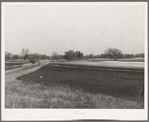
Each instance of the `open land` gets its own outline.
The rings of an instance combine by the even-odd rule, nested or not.
[[[79,61],[63,62],[58,63],[56,62],[51,62],[56,64],[59,65],[63,66],[61,65],[68,66],[77,66],[88,67],[105,68],[109,69],[111,68],[116,69],[120,69],[125,70],[123,69],[130,70],[128,69],[133,70],[133,69],[136,70],[140,70],[144,71],[144,62],[129,62],[113,61],[102,61],[98,62],[90,61],[86,61],[82,60],[84,61]]]
[[[5,89],[5,107],[8,108],[144,108],[144,72],[142,72],[142,68],[145,64],[139,64],[143,62],[138,62],[139,66],[134,68],[131,64],[131,68],[136,69],[140,69],[135,72],[129,71],[113,71],[93,69],[93,65],[91,61],[87,63],[83,62],[69,62],[65,63],[58,63],[52,62],[48,64],[48,63],[42,66],[33,67],[28,69],[17,72],[13,74],[6,75]],[[94,67],[98,65],[94,63]],[[115,68],[118,65],[115,63]],[[102,64],[106,62],[101,62]],[[69,65],[69,67],[65,66]],[[141,72],[137,71],[141,70]],[[110,63],[113,64],[113,62]],[[88,67],[88,69],[85,68]]]
[[[21,67],[30,61],[28,60],[24,61],[23,59],[12,59],[14,60],[9,60],[5,62],[5,70],[9,70]]]
[[[144,62],[144,58],[142,57],[137,57],[133,58],[125,58],[117,59],[118,61],[129,62]],[[93,58],[88,60],[93,61],[99,61],[97,62],[102,61],[110,61],[114,59],[104,58]]]

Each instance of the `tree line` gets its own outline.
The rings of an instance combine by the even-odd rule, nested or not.
[[[28,49],[23,48],[21,51],[20,55],[14,54],[11,53],[6,51],[5,54],[5,60],[16,59],[23,59],[25,61],[27,59],[32,63],[36,62],[42,59],[46,59],[59,60],[69,60],[67,61],[75,60],[79,60],[93,58],[108,58],[112,59],[117,60],[117,58],[129,58],[140,57],[144,57],[144,53],[136,54],[124,54],[118,49],[114,48],[110,48],[106,49],[104,53],[96,55],[92,54],[86,55],[82,54],[84,53],[80,51],[69,50],[64,53],[64,55],[60,55],[56,52],[54,51],[52,55],[50,56],[45,55],[47,54],[30,53]]]
[[[29,62],[34,63],[42,59],[48,59],[51,57],[46,55],[46,54],[31,53],[30,53],[28,49],[23,48],[21,51],[20,55],[18,54],[13,54],[7,51],[5,51],[5,60],[16,59],[23,59],[24,61],[29,60]]]

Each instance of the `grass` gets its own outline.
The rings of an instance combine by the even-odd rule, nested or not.
[[[5,62],[5,70],[8,70],[18,68],[24,66],[22,65],[27,65],[25,66],[29,65],[28,66],[33,64],[31,63],[27,60],[26,61],[22,60],[9,60],[9,62]]]
[[[76,69],[72,68],[55,67],[51,65],[47,65],[32,73],[21,76],[15,79],[5,79],[12,82],[6,82],[6,108],[143,108],[144,106],[143,104],[144,98],[143,92],[138,92],[139,88],[144,88],[144,80],[143,73],[118,72],[99,71],[93,70]],[[14,77],[14,75],[10,76],[10,78]]]
[[[20,65],[25,64],[23,62],[19,63],[21,62],[17,63],[5,63],[5,66],[9,66]]]
[[[16,59],[18,60],[7,60],[5,63],[5,70],[8,70],[20,67],[24,64],[25,64],[24,60],[20,59]]]
[[[5,63],[5,70],[8,70],[17,68],[21,67],[24,63]]]
[[[6,60],[6,62],[14,63],[18,63],[29,62],[29,59],[26,59],[24,62],[24,59],[9,59],[11,60]]]
[[[12,59],[10,60],[6,60],[5,62],[5,66],[9,66],[20,65],[30,62],[29,61],[27,58],[25,61],[22,59]]]
[[[8,62],[24,62],[24,59],[11,59],[9,60],[5,60]]]
[[[15,81],[8,84],[6,85],[10,87],[11,88],[6,87],[6,108],[100,108],[104,109],[108,108],[142,108],[142,106],[140,103],[132,101],[120,99],[115,97],[108,96],[99,94],[93,94],[85,92],[84,93],[82,89],[76,90],[72,90],[70,86],[68,85],[57,84],[51,83],[47,86],[39,84],[32,84],[26,85],[23,83],[19,81]]]

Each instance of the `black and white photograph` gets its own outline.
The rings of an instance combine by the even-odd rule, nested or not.
[[[41,3],[35,2],[2,2],[2,47],[1,73],[2,81],[2,120],[67,120],[90,119],[135,120],[147,120],[148,100],[148,71],[148,51],[147,12],[147,2],[39,2]]]

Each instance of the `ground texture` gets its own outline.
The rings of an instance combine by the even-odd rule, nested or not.
[[[5,107],[8,108],[143,108],[144,106],[144,72],[116,72],[96,70],[76,68],[59,67],[52,64],[49,64],[42,67],[38,67],[30,69],[17,73],[9,75],[6,75],[6,87],[5,91],[6,95],[5,100]]]

